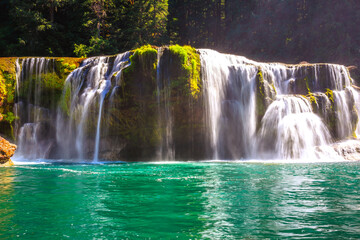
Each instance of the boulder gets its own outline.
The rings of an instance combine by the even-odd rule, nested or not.
[[[9,167],[14,165],[14,164],[10,158],[8,161],[3,164],[0,164],[0,167]]]
[[[332,145],[335,151],[342,157],[346,160],[360,160],[360,140],[347,140],[349,141],[339,142]]]
[[[0,166],[11,166],[12,164],[11,160],[10,159],[14,154],[17,147],[16,145],[12,144],[6,140],[4,138],[0,137]]]

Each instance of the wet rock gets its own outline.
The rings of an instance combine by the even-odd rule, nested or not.
[[[269,106],[276,98],[277,93],[276,92],[274,85],[273,79],[271,78],[267,72],[264,72],[259,68],[256,79],[256,110],[257,122],[257,126],[260,126],[261,119],[262,119],[266,111],[266,110]]]
[[[360,85],[360,69],[356,66],[348,66],[347,68],[353,80],[353,84]]]
[[[333,147],[336,152],[342,157],[346,160],[360,160],[360,140],[347,140],[349,141],[340,142],[333,144]]]
[[[10,159],[14,154],[17,147],[15,144],[12,144],[6,140],[4,138],[0,137],[0,166],[11,166],[12,164],[11,160]]]

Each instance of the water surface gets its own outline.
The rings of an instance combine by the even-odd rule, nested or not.
[[[236,239],[243,238],[252,239],[275,238],[347,239],[360,237],[360,206],[359,183],[360,163],[276,163],[209,162],[205,163],[136,163],[114,164],[46,164],[18,165],[13,168],[0,168],[0,239],[25,239],[156,239]]]

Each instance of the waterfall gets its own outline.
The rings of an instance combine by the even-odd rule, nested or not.
[[[108,76],[106,81],[104,83],[104,87],[98,90],[99,95],[100,93],[99,107],[99,111],[97,123],[96,137],[95,142],[94,161],[97,162],[99,153],[100,135],[101,119],[104,100],[105,97],[109,90],[111,86],[111,79],[115,73],[116,85],[114,88],[114,90],[116,86],[122,84],[118,81],[120,81],[121,73],[122,68],[129,66],[122,63],[126,63],[128,62],[129,54],[127,51],[126,53],[117,55],[114,62],[112,70]]]
[[[288,65],[277,63],[260,63],[249,60],[243,57],[219,53],[212,50],[200,49],[202,74],[204,90],[205,114],[211,151],[214,159],[278,158],[282,159],[297,158],[319,158],[319,149],[330,144],[335,140],[332,136],[343,139],[351,136],[354,129],[353,122],[357,122],[358,116],[355,105],[358,100],[358,95],[351,85],[351,80],[345,66],[329,64]],[[329,127],[336,129],[336,133],[329,131]],[[318,112],[316,116],[314,109]]]
[[[354,89],[352,91],[355,97],[355,103],[357,114],[360,115],[360,93]],[[358,120],[355,133],[358,140],[359,138],[360,140],[360,119],[358,119]]]
[[[85,125],[87,122],[90,108],[92,105],[93,101],[97,95],[98,91],[101,95],[101,93],[106,90],[107,83],[105,77],[106,72],[107,73],[107,57],[100,57],[93,60],[92,62],[90,62],[94,64],[91,66],[87,75],[85,90],[83,92],[79,97],[79,101],[75,107],[76,107],[81,111],[80,122],[78,126],[78,130],[76,138],[76,144],[78,155],[80,159],[84,159],[85,155],[84,154],[85,129]],[[100,102],[102,98],[100,94]],[[100,111],[98,115],[101,115]]]
[[[53,63],[54,59],[38,58],[24,58],[20,64],[18,59],[15,64],[16,68],[16,102],[14,106],[14,111],[16,118],[14,134],[16,134],[19,147],[17,151],[17,155],[23,155],[30,159],[37,158],[43,158],[47,156],[48,150],[53,143],[52,141],[47,141],[47,137],[51,135],[51,128],[48,122],[51,117],[49,110],[41,106],[43,82],[43,76],[49,72],[49,65]]]
[[[97,127],[96,134],[95,142],[94,161],[97,162],[98,160],[99,149],[100,137],[100,130],[101,122],[102,110],[104,99],[109,89],[110,85],[109,81],[106,81],[104,87],[99,94],[100,94],[99,107],[99,111],[97,123]]]
[[[157,65],[156,82],[157,86],[156,91],[156,95],[158,110],[158,129],[160,133],[160,143],[157,155],[159,160],[175,160],[175,152],[174,147],[172,129],[173,131],[173,122],[171,110],[171,105],[170,101],[171,95],[171,91],[170,80],[168,72],[167,66],[162,66],[162,59],[163,49],[159,47],[157,58]]]
[[[223,55],[211,50],[200,50],[205,102],[207,125],[214,159],[224,158],[229,159],[238,159],[252,156],[253,148],[255,141],[256,126],[255,103],[255,79],[258,70],[256,66],[247,64],[248,60],[243,57],[228,55]]]
[[[15,90],[16,102],[14,105],[15,122],[14,133],[15,136],[18,136],[19,131],[20,127],[19,113],[19,107],[20,102],[19,101],[19,97],[20,93],[19,88],[20,81],[21,67],[19,63],[19,59],[16,59],[15,63],[16,73],[16,85]]]
[[[330,135],[326,126],[322,123],[321,119],[312,112],[311,104],[305,97],[299,96],[294,96],[280,95],[268,108],[262,120],[262,125],[259,134],[259,155],[276,158],[297,158],[312,157],[311,152],[314,146],[322,146],[330,143]]]
[[[16,74],[15,103],[13,108],[15,116],[14,131],[19,146],[17,154],[32,158],[43,158],[90,159],[96,162],[100,159],[115,159],[128,156],[143,157],[156,155],[158,160],[174,160],[181,157],[182,151],[189,148],[188,142],[193,141],[194,149],[198,146],[199,153],[189,152],[185,157],[191,159],[192,153],[199,158],[208,156],[212,159],[285,159],[324,158],[340,156],[330,148],[337,142],[360,136],[360,96],[357,90],[352,87],[352,81],[345,66],[333,64],[318,64],[290,65],[278,63],[262,63],[253,61],[241,56],[222,54],[212,50],[200,49],[201,77],[199,88],[203,93],[202,97],[195,97],[187,92],[191,86],[182,68],[173,65],[176,59],[166,47],[160,47],[157,52],[157,59],[153,48],[153,55],[136,59],[133,66],[122,75],[123,70],[130,66],[130,52],[110,56],[92,57],[84,60],[79,67],[70,73],[63,84],[63,75],[59,76],[58,59],[36,58],[22,58],[15,60]],[[137,74],[142,69],[149,72]],[[54,82],[58,88],[54,94]]]
[[[67,143],[61,145],[63,149],[71,149],[72,138],[75,139],[75,145],[78,159],[82,159],[89,158],[89,153],[92,151],[88,142],[89,136],[89,126],[94,126],[95,130],[93,154],[93,160],[98,162],[101,134],[101,124],[104,100],[107,94],[112,87],[112,82],[119,83],[120,74],[122,69],[128,66],[129,56],[128,52],[117,55],[114,60],[109,57],[94,57],[85,60],[79,68],[75,70],[67,77],[62,98],[65,105],[69,103],[69,121],[64,120],[67,117],[62,117],[63,111],[61,109],[58,117],[57,138],[59,142],[62,139],[68,139]],[[94,118],[93,114],[98,103],[97,118]],[[67,129],[65,135],[63,128]]]
[[[350,91],[346,91],[344,90],[342,91],[333,91],[335,105],[336,117],[338,121],[336,122],[337,124],[337,136],[342,139],[347,137],[351,135],[352,133],[352,126],[349,124],[343,124],[345,123],[349,123],[352,121],[351,118],[351,113],[353,104],[354,103],[350,104],[349,99],[354,99],[353,92],[349,90]]]

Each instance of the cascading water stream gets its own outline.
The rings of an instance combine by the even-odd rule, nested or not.
[[[200,50],[205,102],[206,112],[207,126],[209,130],[209,137],[214,159],[238,159],[252,156],[256,129],[255,100],[255,79],[258,70],[256,66],[247,64],[250,61],[243,57],[220,54],[211,50]]]
[[[338,91],[333,91],[334,102],[336,114],[336,116],[338,120],[336,125],[337,127],[337,134],[338,138],[343,139],[352,135],[352,126],[349,124],[342,124],[345,123],[351,123],[352,121],[352,114],[354,102],[356,103],[357,93],[352,88],[348,87],[346,90]]]
[[[19,88],[21,69],[21,67],[19,63],[19,59],[16,59],[15,63],[16,73],[16,95],[15,93],[16,98],[16,102],[14,105],[15,122],[14,133],[15,136],[18,136],[19,128],[20,130],[19,115],[19,97],[20,93]]]
[[[259,149],[260,157],[281,158],[289,159],[294,158],[315,157],[311,154],[314,146],[320,146],[329,144],[331,139],[328,130],[319,117],[313,114],[310,102],[306,98],[301,96],[279,95],[277,99],[269,106],[262,120],[262,125],[259,134]]]
[[[128,67],[121,64],[128,61],[129,53],[124,53],[126,54],[119,54],[116,58],[114,62],[112,70],[104,82],[104,87],[101,87],[99,92],[98,90],[98,92],[100,96],[99,105],[99,113],[98,117],[95,143],[94,160],[96,163],[98,160],[99,153],[100,135],[101,121],[102,111],[104,100],[106,95],[110,89],[111,85],[111,79],[114,74],[115,74],[116,85],[121,84],[120,83],[119,80],[121,75],[121,71],[123,67]],[[116,86],[113,88],[115,89]]]
[[[49,71],[49,65],[54,59],[38,58],[24,58],[20,66],[19,59],[15,62],[16,70],[16,102],[14,106],[15,117],[15,128],[14,132],[17,136],[19,148],[18,147],[17,155],[26,155],[26,157],[32,159],[46,157],[52,144],[44,139],[44,135],[47,135],[49,131],[48,126],[45,120],[51,118],[48,110],[41,106],[42,84],[44,74],[45,76]]]
[[[121,54],[117,55],[115,59],[111,61],[110,57],[96,57],[85,60],[80,67],[71,73],[66,80],[62,101],[66,101],[70,102],[69,121],[64,120],[62,110],[58,115],[58,130],[64,127],[68,129],[67,134],[64,135],[61,130],[57,132],[57,139],[69,138],[68,142],[71,142],[71,138],[75,138],[75,143],[78,159],[84,159],[90,156],[87,152],[91,152],[88,145],[88,125],[93,119],[95,127],[95,132],[93,154],[93,161],[98,161],[99,156],[101,133],[101,122],[102,118],[104,101],[107,94],[112,87],[113,80],[116,86],[119,82],[122,69],[128,66],[129,56],[129,52]],[[94,111],[95,104],[99,104],[97,118],[91,118],[90,112]],[[69,145],[64,144],[63,149],[69,148]],[[72,134],[74,128],[77,134]]]
[[[104,91],[106,86],[104,75],[106,74],[107,70],[106,57],[101,57],[94,60],[95,65],[91,67],[87,76],[87,85],[84,91],[80,97],[80,104],[83,103],[83,107],[81,110],[81,118],[76,139],[76,145],[78,153],[79,159],[85,159],[84,150],[84,145],[83,145],[85,138],[85,125],[88,119],[88,115],[89,109],[92,105],[94,99],[98,90],[100,93]],[[76,107],[80,107],[79,105]],[[98,114],[101,115],[101,113]]]
[[[336,123],[337,134],[340,139],[352,136],[352,128],[351,124],[358,116],[354,117],[353,107],[358,95],[351,86],[351,82],[346,67],[333,64],[309,65],[287,65],[275,63],[258,63],[247,59],[243,57],[221,54],[211,50],[200,50],[207,123],[211,149],[214,159],[267,158],[320,158],[318,149],[333,143],[327,126],[323,121],[327,120],[329,125]],[[323,109],[317,110],[323,113],[322,119],[314,113],[310,100],[295,93],[306,94],[319,107],[314,94],[324,99],[322,105]],[[261,122],[256,123],[257,115],[264,106],[261,99],[269,102]],[[326,116],[335,110],[335,116]],[[260,100],[255,98],[255,96],[261,96]],[[275,92],[276,99],[272,98]],[[333,150],[331,154],[337,155]],[[256,79],[256,73],[260,75]]]
[[[173,122],[170,105],[171,90],[170,81],[167,71],[166,66],[162,67],[162,61],[163,49],[159,47],[157,58],[157,73],[156,77],[157,89],[157,95],[156,95],[158,110],[158,127],[160,134],[160,143],[157,155],[159,160],[175,160],[175,152],[174,147],[172,129],[173,131]]]
[[[101,118],[102,114],[102,110],[104,99],[108,91],[109,91],[110,85],[108,81],[106,81],[104,89],[99,93],[100,97],[99,104],[99,111],[97,125],[96,135],[95,142],[94,161],[97,162],[98,160],[99,150],[100,136]]]

